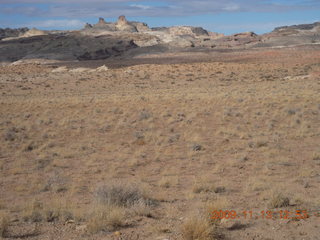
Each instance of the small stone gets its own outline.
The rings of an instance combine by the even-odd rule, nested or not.
[[[241,157],[240,160],[242,162],[248,161],[249,160],[247,156],[243,156],[245,157]]]
[[[96,69],[98,73],[99,72],[104,72],[109,70],[109,68],[107,66],[103,65],[101,66]]]
[[[221,186],[223,187],[216,187],[214,190],[215,193],[221,193],[225,192],[226,188],[225,190],[225,187]]]
[[[118,237],[122,236],[121,235],[121,232],[117,231],[113,233],[115,234],[114,235]]]
[[[75,221],[70,219],[71,220],[67,220],[66,223],[67,224],[71,224],[75,223]]]
[[[226,220],[225,218],[221,220],[221,226],[229,230],[235,230],[240,229],[246,226],[243,223],[242,225],[240,221],[238,221],[227,219]]]
[[[203,149],[201,145],[199,144],[194,144],[192,148],[194,152],[195,151],[201,151]]]

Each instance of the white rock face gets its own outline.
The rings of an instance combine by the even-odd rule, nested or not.
[[[97,68],[96,71],[100,72],[104,72],[109,70],[110,69],[106,66],[104,65],[102,66]]]
[[[183,47],[189,47],[193,46],[193,43],[190,41],[182,37],[175,35],[166,33],[166,32],[159,31],[155,31],[153,32],[148,32],[148,34],[153,35],[159,38],[162,43],[164,43],[168,44],[172,46]]]
[[[117,21],[116,26],[117,30],[122,31],[134,32],[138,32],[135,26],[131,24],[126,20],[125,16],[120,16]]]
[[[88,72],[92,70],[93,69],[87,68],[77,68],[69,70],[69,72],[75,73],[79,73]]]
[[[48,35],[45,31],[39,30],[35,28],[31,29],[21,36],[22,37],[30,37],[35,36]]]
[[[59,73],[68,72],[68,68],[64,66],[63,67],[59,67],[55,69],[54,69],[50,72],[55,73]]]
[[[16,65],[33,64],[39,65],[48,64],[53,64],[59,62],[58,60],[44,59],[31,58],[29,59],[22,59],[14,62],[9,65]]]

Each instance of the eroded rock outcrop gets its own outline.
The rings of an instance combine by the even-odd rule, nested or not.
[[[261,36],[262,42],[256,46],[259,47],[280,47],[291,46],[311,44],[320,44],[320,22],[316,22],[312,24],[305,24],[289,26],[285,26],[276,28],[271,32]]]
[[[23,34],[23,35],[20,36],[23,37],[29,37],[36,36],[47,35],[48,33],[44,31],[36,29],[37,28],[33,28],[31,29]]]
[[[36,29],[19,29],[15,30],[7,29],[0,29],[0,38],[8,37],[0,41],[0,62],[8,63],[21,60],[26,61],[33,59],[55,60],[74,60],[78,61],[103,59],[115,57],[131,57],[153,53],[159,53],[187,51],[192,48],[201,50],[216,49],[264,47],[278,47],[305,44],[320,44],[320,23],[298,25],[276,28],[273,32],[262,35],[258,35],[252,32],[240,33],[228,36],[222,34],[210,32],[200,27],[184,26],[149,28],[146,23],[128,21],[125,16],[120,16],[116,22],[109,22],[102,18],[95,24],[86,24],[82,30],[78,31],[43,31]]]
[[[128,22],[125,16],[120,16],[117,22],[113,23],[114,22],[106,22],[103,17],[102,19],[100,16],[98,23],[93,25],[87,23],[83,29],[89,31],[94,32],[101,31],[120,32],[132,32],[130,33],[137,32],[148,31],[149,28],[148,28],[147,24],[143,23],[135,22]]]
[[[120,16],[118,19],[117,24],[116,22],[116,27],[118,31],[134,32],[138,32],[137,28],[132,24],[128,22],[126,18],[124,17],[126,16]]]
[[[24,34],[25,33],[30,29],[26,28],[22,28],[14,29],[6,28],[4,29],[0,28],[0,40],[6,38],[15,37],[19,37],[19,36]]]

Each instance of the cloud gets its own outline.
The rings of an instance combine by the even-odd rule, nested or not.
[[[0,0],[0,13],[7,14],[19,14],[28,16],[47,17],[56,18],[54,17],[71,18],[86,18],[103,16],[106,17],[116,17],[123,14],[133,17],[139,16],[185,16],[207,14],[212,14],[226,12],[271,12],[288,11],[320,8],[320,4],[319,0],[282,0],[278,1],[272,0],[190,0],[170,0],[162,1],[150,0],[146,5],[146,1],[132,0],[92,0],[89,2],[85,0],[8,0]],[[46,4],[45,8],[41,8],[41,4]]]
[[[130,7],[134,7],[140,9],[147,10],[151,8],[151,6],[142,5],[138,4],[134,4],[130,5]]]
[[[121,15],[124,15],[130,18],[136,17],[140,18],[149,17],[161,18],[178,17],[182,18],[192,16],[203,16],[205,15],[216,16],[221,13],[237,13],[241,12],[250,13],[276,13],[279,15],[289,12],[298,11],[302,12],[310,10],[315,11],[320,10],[320,0],[222,0],[152,0],[148,1],[144,0],[89,0],[51,0],[0,0],[0,17],[1,25],[5,27],[25,26],[27,21],[29,26],[35,26],[39,28],[61,28],[65,29],[79,28],[84,24],[81,20],[86,20],[90,22],[93,18],[103,17],[108,18],[115,18]],[[34,22],[34,19],[44,19],[45,21]],[[201,24],[197,23],[197,25],[206,25],[205,19]],[[260,26],[265,29],[269,26]],[[160,20],[159,25],[163,24]],[[233,16],[227,14],[226,16]],[[241,27],[246,28],[246,26]]]
[[[29,27],[34,27],[42,29],[44,28],[57,29],[79,28],[83,27],[85,23],[85,22],[82,21],[77,19],[70,19],[54,20],[48,19],[50,20],[39,21],[31,22],[26,25]]]

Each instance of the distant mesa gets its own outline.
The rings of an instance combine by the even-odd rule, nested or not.
[[[273,32],[282,31],[290,29],[299,30],[312,30],[317,27],[320,27],[320,22],[314,22],[316,23],[308,24],[304,24],[288,26],[283,26],[275,28]]]
[[[211,37],[215,38],[222,37],[224,34],[213,33],[209,32],[201,27],[183,26],[166,27],[150,28],[146,23],[133,21],[128,21],[124,15],[121,15],[116,22],[106,22],[104,18],[100,17],[97,23],[92,25],[88,23],[85,25],[84,29],[90,32],[105,31],[116,32],[143,33],[147,33],[153,35],[157,35],[157,33],[161,34],[165,34],[175,36],[181,36],[204,37]]]
[[[306,24],[290,26],[280,27],[271,32],[266,34],[258,35],[253,32],[247,32],[224,36],[223,34],[211,32],[201,27],[187,26],[160,27],[150,28],[146,23],[134,21],[129,21],[126,17],[122,15],[114,22],[108,22],[104,18],[100,17],[95,24],[86,24],[83,29],[76,31],[44,31],[34,28],[29,30],[28,28],[16,29],[0,29],[0,62],[25,61],[32,59],[61,60],[73,60],[77,61],[98,60],[116,57],[120,57],[129,58],[148,54],[165,53],[172,53],[190,50],[194,51],[201,50],[209,51],[212,49],[239,49],[281,47],[307,45],[315,46],[320,44],[320,23]]]
[[[149,29],[145,23],[133,22],[128,22],[125,16],[120,16],[117,22],[113,23],[114,22],[106,22],[104,18],[100,17],[98,23],[92,25],[88,23],[85,25],[84,29],[94,31],[99,30],[115,32],[117,31],[124,32],[137,32],[150,30]]]

